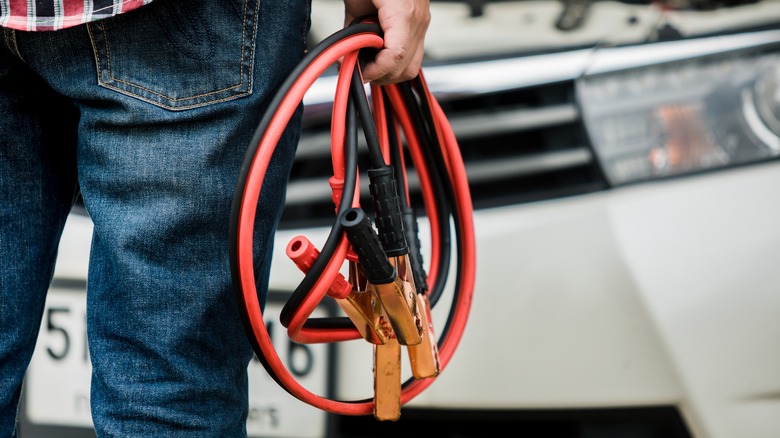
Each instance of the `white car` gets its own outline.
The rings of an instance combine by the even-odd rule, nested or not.
[[[457,135],[468,174],[473,201],[477,251],[476,285],[467,327],[452,360],[432,385],[403,407],[400,421],[382,422],[371,417],[324,414],[282,391],[253,363],[249,436],[276,437],[493,436],[509,427],[513,436],[563,437],[780,438],[780,77],[780,1],[668,1],[666,7],[651,1],[433,1],[424,72]],[[89,366],[84,344],[83,299],[91,223],[76,210],[67,225],[40,339],[25,387],[22,436],[90,437],[88,404]],[[322,77],[306,96],[307,113],[271,273],[272,301],[265,316],[270,325],[302,275],[284,253],[286,242],[301,233],[316,242],[325,238],[333,211],[326,179],[330,174],[328,134],[332,77]],[[310,390],[346,401],[372,396],[371,344],[360,340],[332,345],[307,345],[288,361]],[[341,27],[342,0],[313,0],[313,43]],[[290,348],[282,330],[276,331],[280,352]],[[434,325],[445,317],[447,309],[434,309]]]

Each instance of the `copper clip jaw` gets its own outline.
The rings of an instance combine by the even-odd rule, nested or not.
[[[399,343],[403,345],[415,345],[421,343],[423,331],[422,318],[416,297],[416,292],[411,274],[408,257],[402,256],[389,258],[398,273],[394,282],[383,284],[371,284],[370,288],[374,290],[379,298],[383,307],[387,314]]]
[[[418,306],[421,310],[422,321],[424,330],[421,343],[416,345],[409,345],[408,350],[413,377],[416,379],[435,377],[440,373],[440,359],[431,316],[430,302],[427,295],[423,294],[416,294]]]
[[[344,299],[337,299],[337,302],[356,327],[363,338],[374,344],[383,344],[393,335],[401,345],[415,345],[423,342],[424,324],[414,285],[410,274],[408,257],[403,256],[389,259],[399,274],[392,282],[375,284],[367,281],[358,264],[350,261],[349,270],[349,279],[353,291]]]
[[[385,344],[394,334],[381,305],[381,302],[374,291],[369,289],[367,281],[357,263],[349,262],[349,281],[352,286],[352,291],[346,298],[335,300],[344,312],[348,316],[363,338],[373,344]]]
[[[401,403],[400,399],[402,387],[401,380],[401,346],[397,339],[391,338],[384,344],[374,346],[374,415],[376,419],[383,421],[397,421],[400,417]]]

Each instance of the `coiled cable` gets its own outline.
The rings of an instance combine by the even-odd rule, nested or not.
[[[386,86],[371,85],[371,98],[366,95],[360,71],[360,59],[383,47],[382,31],[378,24],[369,20],[357,22],[335,33],[310,50],[281,86],[260,121],[241,167],[233,200],[230,223],[230,261],[235,293],[248,337],[257,356],[271,377],[288,392],[302,401],[329,412],[345,415],[366,415],[372,412],[373,400],[337,400],[313,393],[301,385],[286,368],[276,352],[266,329],[255,284],[252,242],[256,208],[265,173],[277,142],[308,89],[330,66],[340,62],[338,81],[334,98],[331,132],[334,200],[336,215],[327,240],[301,282],[282,309],[280,320],[292,340],[302,343],[338,342],[361,339],[360,333],[348,318],[309,318],[340,275],[339,271],[351,253],[350,245],[338,218],[352,208],[360,207],[360,181],[358,165],[358,133],[362,128],[368,147],[372,172],[391,172],[395,178],[406,229],[404,243],[410,246],[418,293],[424,293],[434,306],[446,288],[450,270],[456,273],[451,306],[444,329],[440,331],[437,343],[442,372],[453,355],[465,327],[473,295],[476,256],[470,195],[464,167],[455,136],[440,106],[427,87],[422,72],[413,80]],[[430,227],[431,248],[428,268],[424,268],[416,231],[417,223],[408,188],[407,168],[410,164],[415,169],[420,183],[424,212]],[[402,385],[401,404],[405,404],[429,386],[435,378],[410,379]],[[384,249],[389,252],[393,242],[385,242]],[[452,252],[458,265],[451,269]],[[404,161],[408,152],[411,163]]]

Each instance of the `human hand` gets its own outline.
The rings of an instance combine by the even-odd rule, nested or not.
[[[424,50],[424,40],[430,20],[429,0],[344,0],[345,6],[345,25],[351,23],[355,18],[366,15],[376,15],[384,34],[384,47],[378,51],[374,59],[363,67],[362,72],[365,81],[381,85],[400,82],[414,78],[419,72],[422,62]]]

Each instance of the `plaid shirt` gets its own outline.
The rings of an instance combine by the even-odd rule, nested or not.
[[[0,0],[0,26],[23,31],[39,31],[56,30],[69,27],[112,16],[132,10],[151,2],[153,0]]]

